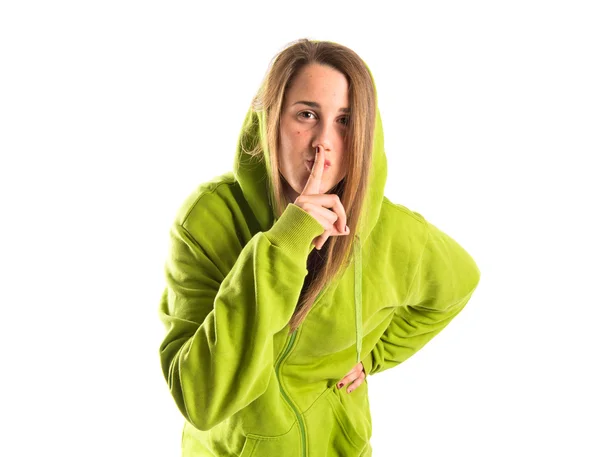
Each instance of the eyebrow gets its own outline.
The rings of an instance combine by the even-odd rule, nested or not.
[[[311,107],[319,109],[321,108],[319,104],[317,102],[309,101],[296,101],[292,106],[296,105],[297,104],[304,104]],[[340,108],[339,111],[342,112],[346,113],[350,113],[350,109],[348,108]]]

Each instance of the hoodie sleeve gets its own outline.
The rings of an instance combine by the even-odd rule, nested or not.
[[[233,256],[233,247],[223,247],[224,242],[210,241],[199,233],[195,236],[177,221],[170,230],[170,248],[165,270],[167,284],[161,300],[159,315],[168,333],[159,347],[162,370],[172,395],[180,411],[188,421],[200,430],[208,430],[248,405],[267,389],[273,370],[273,336],[287,325],[292,316],[299,298],[307,271],[306,262],[309,252],[313,249],[312,240],[324,231],[320,223],[297,205],[289,204],[283,214],[268,231],[256,233],[243,248],[229,272],[223,272],[222,263],[213,253],[218,252]],[[218,231],[217,217],[207,215],[207,221],[201,220],[202,230]]]
[[[397,308],[389,325],[373,349],[362,362],[367,375],[382,372],[405,361],[420,349],[447,326],[452,319],[465,307],[479,282],[480,272],[473,258],[452,238],[427,221],[423,219],[426,226],[426,239],[404,304]]]

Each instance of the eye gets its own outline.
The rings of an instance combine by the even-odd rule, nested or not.
[[[347,117],[343,117],[341,120],[343,124],[344,125],[348,125],[349,121],[349,117],[345,116]]]
[[[307,111],[303,111],[299,113],[298,112],[298,117],[299,116],[305,119],[309,119],[309,117],[305,117],[304,115],[310,115],[314,116],[314,113]]]

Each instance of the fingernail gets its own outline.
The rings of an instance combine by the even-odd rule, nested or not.
[[[339,383],[338,386],[338,388],[342,388],[344,385],[344,383]]]
[[[352,389],[350,389],[346,392],[350,393],[354,390]]]

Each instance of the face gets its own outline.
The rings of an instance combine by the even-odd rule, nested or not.
[[[348,85],[346,78],[341,72],[330,67],[318,64],[310,64],[299,71],[285,94],[280,121],[280,142],[278,151],[279,170],[285,179],[284,189],[289,201],[293,202],[303,190],[312,169],[316,148],[319,144],[325,155],[325,165],[320,193],[326,193],[342,180],[346,174],[345,159],[345,135],[349,118]]]

